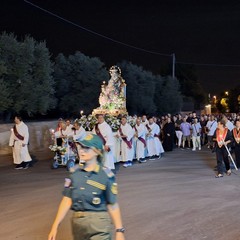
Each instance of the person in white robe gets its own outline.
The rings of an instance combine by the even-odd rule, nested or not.
[[[134,127],[135,132],[136,148],[136,157],[140,164],[141,163],[146,162],[145,156],[146,140],[146,138],[145,140],[147,130],[145,125],[141,123],[141,119],[137,119],[136,121],[136,125]]]
[[[147,119],[147,116],[145,115],[143,115],[141,120],[142,124],[146,125],[145,126],[149,123]]]
[[[123,166],[126,167],[132,166],[132,164],[134,152],[132,144],[132,138],[134,137],[134,133],[135,133],[132,127],[127,123],[127,119],[126,117],[122,117],[121,120],[121,124],[117,134],[116,137],[119,137],[121,140],[121,158],[124,163]]]
[[[98,122],[94,127],[92,131],[95,134],[99,136],[102,140],[104,145],[103,160],[103,166],[104,166],[110,169],[115,169],[115,164],[114,166],[115,161],[114,154],[114,142],[113,133],[111,127],[106,122],[104,118],[104,115],[100,114],[97,117]]]
[[[159,138],[160,134],[160,129],[159,125],[154,122],[153,119],[154,118],[149,118],[149,124],[146,125],[147,131],[148,129],[147,138],[147,144],[148,156],[150,159],[151,160],[155,160],[156,158],[160,158],[164,152],[164,150],[161,142]]]
[[[73,139],[74,141],[77,140],[81,141],[82,140],[86,137],[87,134],[85,130],[78,121],[75,121],[73,125],[73,129],[72,127],[73,133]]]
[[[14,120],[15,124],[11,132],[9,143],[9,146],[11,146],[13,150],[13,156],[14,164],[16,164],[15,169],[26,169],[30,166],[29,165],[32,160],[28,150],[29,138],[29,133],[27,125],[23,122],[21,117],[19,116],[15,116]]]

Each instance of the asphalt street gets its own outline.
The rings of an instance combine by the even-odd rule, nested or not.
[[[167,153],[160,159],[141,164],[137,163],[126,169],[120,165],[116,175],[119,186],[119,202],[121,207],[123,220],[126,231],[126,240],[236,240],[240,239],[240,206],[239,202],[240,196],[240,172],[234,170],[231,176],[225,176],[220,179],[215,179],[214,167],[216,164],[215,155],[205,148],[201,151],[182,150],[177,149],[172,152]],[[15,170],[12,164],[11,155],[0,156],[0,240],[42,240],[46,239],[61,199],[64,179],[69,174],[64,167],[54,170],[50,169],[50,160],[44,152],[41,153],[33,167],[25,170]],[[72,240],[70,223],[71,213],[70,211],[60,226],[57,240]]]

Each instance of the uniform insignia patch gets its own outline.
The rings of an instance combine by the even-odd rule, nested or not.
[[[69,188],[71,185],[71,179],[67,178],[65,178],[64,188],[65,186],[65,188]]]
[[[111,189],[112,193],[116,195],[118,192],[118,188],[117,183],[113,183]]]
[[[92,201],[93,204],[97,205],[101,203],[101,199],[97,197],[94,197]]]
[[[85,137],[85,139],[83,140],[90,141],[93,137],[93,135],[89,134]]]
[[[103,167],[104,172],[106,173],[109,178],[111,178],[115,176],[114,174],[109,168]]]

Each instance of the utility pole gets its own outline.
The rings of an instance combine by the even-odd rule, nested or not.
[[[172,78],[175,78],[175,68],[176,60],[175,53],[173,53],[172,56]]]

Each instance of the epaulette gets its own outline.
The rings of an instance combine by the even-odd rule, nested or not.
[[[102,167],[103,170],[109,178],[111,178],[115,176],[113,172],[111,171],[112,170],[106,167]]]

